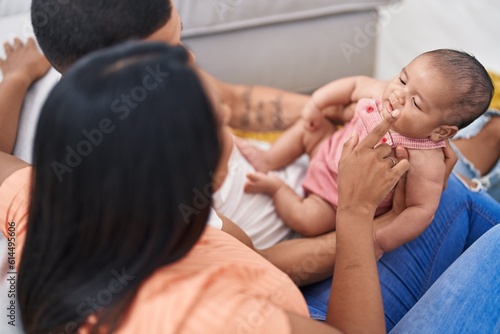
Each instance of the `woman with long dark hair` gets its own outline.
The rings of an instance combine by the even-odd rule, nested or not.
[[[209,210],[208,204],[192,215],[184,216],[179,206],[192,203],[193,189],[202,189],[212,181],[208,171],[215,170],[220,154],[216,123],[211,103],[207,98],[193,70],[184,65],[186,53],[181,50],[166,50],[163,45],[131,46],[108,53],[102,53],[83,61],[70,72],[54,90],[44,105],[35,140],[33,186],[24,254],[19,270],[20,302],[25,323],[37,326],[27,331],[62,329],[58,326],[71,320],[82,324],[89,315],[88,309],[79,305],[87,296],[96,296],[122,268],[134,279],[127,283],[127,287],[107,298],[112,299],[113,308],[98,309],[100,322],[125,311],[141,283],[159,267],[172,263],[185,256],[199,238],[205,226]],[[57,313],[58,318],[48,316]]]

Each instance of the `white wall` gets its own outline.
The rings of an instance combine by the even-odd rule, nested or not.
[[[3,16],[11,15],[23,12],[29,11],[31,2],[30,0],[0,0],[0,17]]]
[[[487,69],[500,73],[500,1],[496,0],[404,0],[400,4],[387,7],[381,11],[380,25],[375,76],[381,79],[389,79],[399,73],[400,69],[419,54],[433,49],[444,48],[450,48],[463,50],[473,54]]]

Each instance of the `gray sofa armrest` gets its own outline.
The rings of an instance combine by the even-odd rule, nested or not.
[[[391,0],[307,0],[251,0],[215,0],[211,1],[189,0],[175,0],[184,23],[183,40],[195,53],[200,66],[220,79],[233,83],[266,85],[299,92],[310,92],[330,81],[340,77],[354,75],[373,75],[375,59],[377,16],[377,7],[389,3]]]

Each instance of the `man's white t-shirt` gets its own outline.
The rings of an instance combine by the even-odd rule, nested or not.
[[[213,208],[210,208],[210,211],[207,223],[207,225],[212,227],[218,230],[222,230],[223,224],[222,220],[219,217]]]
[[[251,172],[255,172],[254,168],[243,156],[235,144],[228,162],[228,174],[221,187],[213,196],[213,208],[230,219],[245,231],[251,239],[257,249],[267,248],[278,243],[278,242],[300,236],[295,232],[282,222],[276,211],[272,198],[264,194],[248,194],[244,193],[244,185],[246,181],[246,175]],[[281,170],[271,172],[276,174],[301,196],[303,197],[304,193],[301,185],[306,173],[308,160],[305,156]],[[266,144],[261,143],[260,146],[265,148]]]

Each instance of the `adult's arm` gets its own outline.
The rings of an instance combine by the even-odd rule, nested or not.
[[[28,163],[13,156],[4,152],[0,152],[0,187],[5,180],[15,172],[30,165]]]
[[[24,98],[31,84],[46,73],[50,66],[47,60],[38,50],[34,40],[31,37],[24,45],[19,39],[15,39],[13,44],[5,43],[4,46],[6,57],[5,59],[0,59],[0,69],[3,75],[3,80],[0,84],[0,151],[8,153],[12,153],[17,135],[19,116]]]
[[[265,249],[255,249],[251,240],[243,230],[228,218],[219,213],[218,214],[223,222],[222,232],[223,231],[231,235],[247,246],[254,250],[290,277],[296,285],[303,286],[318,282],[331,276],[332,274],[335,260],[336,242],[336,236],[334,231],[314,238],[299,238],[284,241]]]
[[[253,243],[250,237],[237,225],[231,220],[219,212],[217,212],[217,214],[222,221],[223,223],[222,228],[221,230],[226,233],[232,236],[245,245],[250,248],[254,250],[255,250]]]
[[[392,168],[393,163],[387,158],[392,150],[386,145],[373,148],[399,116],[399,111],[395,111],[392,117],[385,118],[360,144],[356,134],[345,143],[339,166],[339,203],[337,213],[337,250],[335,267],[325,327],[289,313],[289,319],[293,333],[336,333],[336,330],[329,326],[334,326],[344,333],[385,333],[385,321],[378,272],[375,258],[373,236],[373,216],[378,205],[401,177],[409,168],[409,162],[403,159]]]
[[[406,193],[405,203],[407,207],[389,224],[375,232],[376,240],[381,249],[385,252],[389,252],[410,241],[418,237],[428,227],[432,220],[439,204],[443,186],[443,179],[445,175],[445,165],[442,150],[437,149],[433,150],[410,150],[410,162],[411,166],[407,174]]]
[[[204,79],[214,87],[220,99],[221,103],[225,104],[231,109],[230,126],[242,130],[260,132],[281,131],[293,124],[296,120],[300,118],[301,112],[305,104],[308,100],[310,96],[289,92],[275,88],[260,86],[251,86],[230,84],[222,82],[204,71],[200,71]]]
[[[392,117],[385,118],[361,143],[357,144],[358,138],[355,134],[344,146],[339,166],[339,202],[337,210],[337,247],[336,262],[327,316],[327,322],[334,324],[341,330],[345,332],[385,332],[385,324],[380,285],[376,263],[373,238],[373,216],[378,205],[406,171],[409,167],[409,163],[406,159],[401,161],[392,168],[392,162],[385,158],[390,155],[391,149],[386,144],[372,149],[390,128],[400,114],[399,110],[395,110]]]

